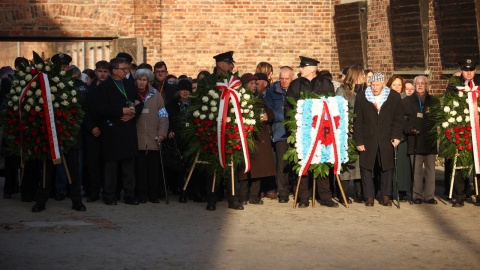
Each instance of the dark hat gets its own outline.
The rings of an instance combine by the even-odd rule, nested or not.
[[[258,78],[256,79],[259,80],[263,80],[267,82],[268,83],[269,81],[267,75],[263,73],[257,73],[253,75]]]
[[[14,70],[9,66],[5,66],[0,69],[0,79],[7,77],[8,75],[12,75],[14,74]]]
[[[246,84],[253,80],[257,80],[258,78],[251,73],[246,73],[242,75],[240,79],[243,84]]]
[[[55,54],[55,55],[51,57],[51,61],[56,64],[59,63],[63,65],[69,65],[71,63],[72,59],[72,57],[67,54],[66,54],[58,53],[60,54]]]
[[[133,61],[133,59],[131,55],[125,52],[121,52],[117,54],[116,58],[122,58],[127,59],[125,60],[129,63],[132,63]]]
[[[300,60],[300,64],[299,67],[312,66],[317,66],[319,62],[320,61],[318,61],[314,59],[302,56],[299,56]]]
[[[177,89],[178,90],[188,90],[186,91],[192,92],[192,83],[187,79],[182,79],[178,82]]]
[[[466,59],[461,61],[460,60],[459,64],[461,68],[461,70],[472,71],[476,69],[477,62],[471,59]]]
[[[229,52],[222,53],[217,55],[213,57],[216,61],[217,62],[222,62],[235,63],[235,61],[233,59],[233,51],[229,51]]]
[[[342,74],[346,76],[347,73],[350,68],[350,66],[347,67],[342,70]]]

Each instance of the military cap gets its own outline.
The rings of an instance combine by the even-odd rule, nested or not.
[[[59,53],[60,54],[56,54],[51,57],[51,61],[56,64],[59,63],[63,65],[69,65],[71,63],[72,59],[72,57],[67,54]]]
[[[216,61],[217,62],[222,62],[235,63],[235,61],[233,59],[233,51],[229,51],[229,52],[222,53],[217,55],[213,57]]]
[[[121,52],[117,54],[116,58],[120,58],[127,59],[125,60],[129,63],[132,63],[133,61],[133,59],[131,55],[125,52]]]
[[[269,82],[267,75],[263,73],[257,73],[253,75],[258,79],[256,80],[263,80],[267,82]]]
[[[472,71],[476,69],[477,62],[471,59],[466,59],[459,62],[459,63],[461,70]]]
[[[300,64],[299,67],[312,66],[317,66],[319,62],[320,61],[318,61],[314,59],[302,56],[299,56],[300,60]]]
[[[251,73],[246,73],[242,75],[240,79],[243,84],[246,84],[253,80],[257,80],[258,78]]]

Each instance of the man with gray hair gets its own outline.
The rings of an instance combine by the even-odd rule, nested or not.
[[[392,206],[390,198],[392,192],[394,161],[394,148],[398,146],[402,137],[404,110],[401,101],[401,95],[395,91],[392,91],[385,85],[383,73],[374,73],[368,81],[372,84],[366,90],[357,94],[355,101],[354,112],[356,116],[353,127],[353,137],[358,151],[364,196],[366,200],[365,206],[374,206],[375,188],[373,179],[375,168],[377,165],[381,174],[380,179],[380,188],[382,196],[381,204],[385,206]]]
[[[406,122],[404,128],[404,133],[408,135],[408,151],[412,164],[414,164],[413,170],[414,174],[412,199],[414,204],[420,204],[423,202],[430,204],[438,204],[434,198],[435,186],[435,159],[437,152],[436,141],[427,139],[427,133],[431,128],[427,124],[430,113],[429,108],[432,102],[432,98],[427,89],[428,81],[425,76],[418,76],[414,78],[413,83],[415,87],[415,92],[410,96],[405,97],[402,101],[405,110]],[[425,179],[425,185],[423,185],[423,179]]]

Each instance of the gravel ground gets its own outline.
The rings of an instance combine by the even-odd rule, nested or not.
[[[480,207],[467,202],[464,208],[452,208],[451,203],[434,205],[413,205],[403,202],[400,209],[376,205],[370,208],[354,203],[350,207],[328,208],[316,204],[315,208],[293,209],[291,203],[281,204],[273,200],[266,199],[264,205],[246,205],[244,211],[228,210],[226,201],[217,203],[217,211],[211,212],[205,210],[205,204],[189,201],[185,204],[178,203],[178,197],[171,196],[169,206],[163,201],[159,204],[147,204],[136,206],[126,205],[120,202],[117,206],[107,206],[100,202],[86,203],[87,212],[72,211],[70,200],[60,201],[48,200],[46,212],[34,213],[30,211],[32,204],[21,202],[17,193],[12,199],[0,199],[0,259],[1,269],[263,269],[459,269],[477,269],[480,262]],[[0,185],[3,191],[3,178]]]

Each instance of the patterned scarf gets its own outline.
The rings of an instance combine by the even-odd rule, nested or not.
[[[381,95],[380,93],[380,98],[377,105],[377,100],[374,95],[370,86],[365,91],[365,95],[367,100],[373,104],[377,110],[378,113],[380,113],[380,111],[381,107],[388,97],[390,92],[390,90],[389,88],[385,86],[382,90]]]

